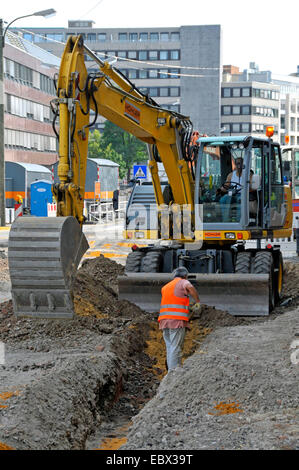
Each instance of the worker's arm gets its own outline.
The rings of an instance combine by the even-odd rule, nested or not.
[[[232,177],[232,173],[230,173],[227,177],[227,179],[225,183],[219,188],[218,188],[217,192],[218,194],[221,193],[227,193],[228,191],[227,187],[229,187],[231,182]]]
[[[191,295],[197,304],[198,302],[199,304],[200,300],[199,295],[196,289],[190,284],[190,287],[189,284],[186,288],[186,289],[188,293],[188,295]]]
[[[190,310],[189,315],[189,321],[190,321],[196,312],[200,313],[201,306],[200,305],[200,300],[199,295],[197,291],[192,285],[191,283],[185,287],[188,294],[189,295],[194,299],[196,303],[192,307]],[[193,308],[196,306],[198,308]]]

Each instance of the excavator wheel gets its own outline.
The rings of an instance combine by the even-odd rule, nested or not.
[[[256,253],[253,263],[253,272],[256,274],[269,274],[269,310],[272,311],[275,306],[275,284],[274,267],[274,263],[273,256],[271,252],[261,251]]]
[[[162,254],[159,252],[155,251],[151,252],[151,251],[146,254],[142,260],[141,265],[140,271],[143,272],[154,273],[158,273],[160,270],[161,265],[162,261]]]
[[[239,252],[237,255],[236,263],[235,268],[235,273],[241,273],[246,274],[251,272],[252,256],[250,252]]]
[[[125,267],[125,272],[140,272],[140,268],[143,256],[145,254],[139,251],[134,251],[128,254]]]

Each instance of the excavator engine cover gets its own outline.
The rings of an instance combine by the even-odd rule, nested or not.
[[[73,216],[52,218],[44,217],[39,218],[33,217],[19,217],[13,224],[10,231],[8,250],[9,267],[11,280],[11,289],[14,313],[18,317],[47,318],[61,318],[70,319],[74,317],[73,294],[73,283],[77,268],[83,255],[89,247],[87,240],[77,220]]]

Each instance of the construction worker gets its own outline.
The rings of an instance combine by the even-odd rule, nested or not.
[[[190,328],[189,321],[196,310],[200,314],[200,301],[198,293],[191,283],[187,280],[188,276],[188,270],[184,267],[180,267],[173,272],[174,279],[163,287],[161,291],[162,295],[160,314],[158,319],[159,323],[159,329],[163,329],[163,337],[166,345],[167,365],[168,371],[172,370],[181,365],[182,350],[186,331],[186,328]],[[196,303],[192,307],[193,312],[189,312],[189,296],[192,296]]]

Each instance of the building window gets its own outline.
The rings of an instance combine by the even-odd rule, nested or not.
[[[239,106],[232,106],[232,114],[235,115],[240,115],[241,107]]]
[[[167,69],[160,69],[158,73],[159,73],[159,78],[163,79],[167,79],[169,78],[168,76]]]
[[[61,42],[63,41],[63,34],[61,33],[49,33],[45,35],[47,39],[47,40],[52,41],[50,40]]]
[[[222,91],[222,96],[225,97],[231,97],[231,89],[229,88],[223,88]]]
[[[150,69],[149,72],[148,76],[150,76],[148,77],[154,79],[158,78],[158,71],[155,69]]]
[[[250,115],[250,106],[243,106],[241,108],[243,116],[244,115]]]
[[[139,38],[139,40],[143,42],[144,41],[148,41],[148,33],[140,33]]]
[[[164,42],[168,42],[169,40],[169,33],[167,32],[164,32],[160,33],[160,40]]]
[[[250,97],[251,95],[250,91],[252,90],[248,87],[249,88],[242,88],[242,97]]]
[[[178,79],[179,77],[179,69],[170,69],[170,71],[169,71],[171,75],[168,77],[174,79]]]
[[[281,116],[281,123],[280,126],[281,124],[281,129],[285,129],[285,116]],[[299,130],[299,126],[297,126],[298,128]]]
[[[179,87],[171,87],[170,90],[170,96],[175,97],[181,96],[180,95],[180,91]]]
[[[231,106],[222,106],[222,115],[230,115],[231,113]]]
[[[137,77],[137,70],[135,69],[129,69],[128,72],[128,78],[131,79],[136,79]]]
[[[170,59],[173,60],[179,60],[180,58],[180,51],[178,50],[171,50],[170,53]]]
[[[160,60],[163,61],[167,61],[168,59],[168,51],[162,51],[164,50],[160,51]]]
[[[232,96],[235,97],[240,97],[241,95],[241,89],[239,88],[233,88],[232,91]]]
[[[161,97],[165,97],[169,96],[169,89],[166,87],[161,87],[160,90],[160,95]]]
[[[159,33],[153,32],[151,33],[150,34],[150,40],[153,41],[154,41],[158,42],[159,40]]]
[[[96,34],[94,33],[88,33],[87,36],[87,41],[94,42],[96,42]]]
[[[180,39],[180,33],[178,32],[172,32],[171,35],[171,41],[179,41]]]
[[[138,51],[138,59],[143,61],[147,60],[147,51]]]
[[[147,90],[149,91],[149,95],[152,97],[157,97],[158,95],[158,88],[156,87],[151,87]]]
[[[230,124],[224,123],[222,123],[221,126],[222,133],[230,133]]]
[[[119,41],[127,41],[127,33],[119,33],[118,37],[119,39]]]
[[[154,51],[149,51],[149,60],[158,60],[158,51],[156,51],[152,50]]]
[[[125,51],[118,51],[117,56],[120,58],[126,58],[127,54],[127,52]]]
[[[107,52],[106,54],[108,59],[114,59],[116,56],[116,52],[114,51],[107,51]]]
[[[33,35],[29,33],[23,33],[23,38],[28,41],[33,42]]]
[[[98,36],[98,41],[101,42],[105,42],[106,40],[106,33],[99,33]]]
[[[147,70],[139,70],[139,79],[147,79]]]
[[[137,59],[137,51],[128,51],[128,58],[131,59]]]
[[[235,133],[240,133],[240,124],[238,123],[233,123],[232,126],[232,132]]]
[[[129,40],[133,42],[138,41],[138,34],[136,33],[129,33]]]
[[[250,133],[250,123],[243,123],[242,125],[241,123],[242,131],[242,132],[246,133]]]
[[[44,35],[38,34],[34,34],[34,41],[35,43],[39,43],[46,42],[46,37]]]

